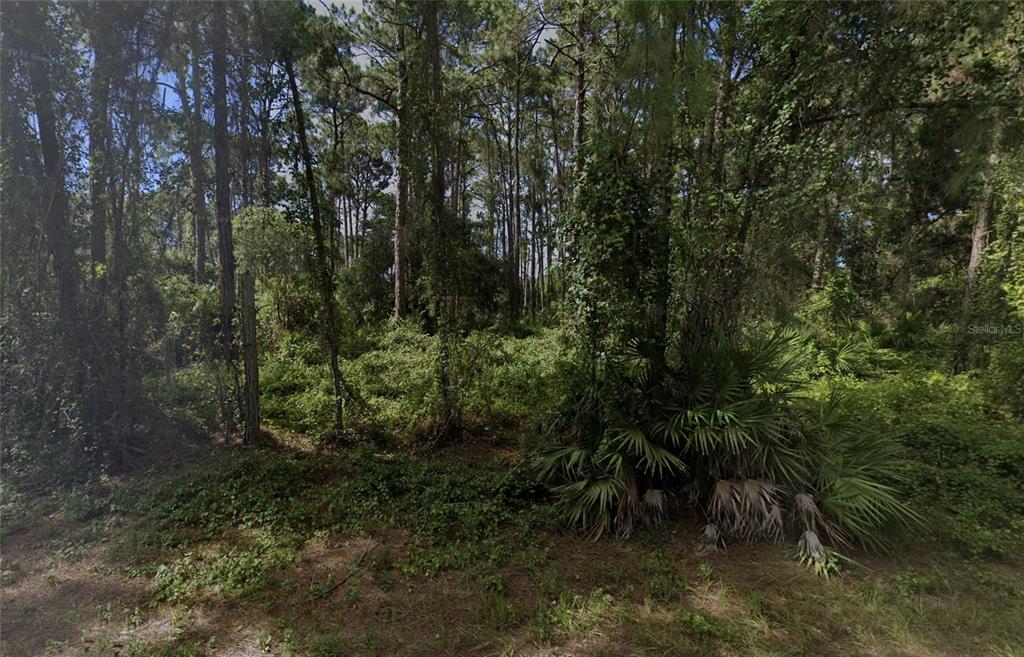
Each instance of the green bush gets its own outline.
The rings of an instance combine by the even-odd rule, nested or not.
[[[567,392],[564,375],[566,364],[563,353],[561,333],[554,329],[544,329],[535,334],[522,337],[509,336],[490,331],[479,331],[466,338],[478,351],[484,353],[482,371],[470,385],[466,400],[466,412],[470,419],[480,423],[482,428],[505,425],[521,430],[536,429],[542,421],[564,405]]]
[[[217,375],[213,367],[206,363],[198,363],[169,370],[165,373],[150,375],[143,380],[143,387],[149,400],[170,417],[203,431],[214,432],[220,421],[220,410],[217,395]]]
[[[564,362],[557,330],[545,329],[523,337],[505,335],[492,330],[473,331],[462,340],[454,359],[454,383],[463,399],[468,427],[472,432],[488,434],[497,429],[532,430],[565,402]],[[359,394],[365,406],[354,410],[351,421],[362,432],[382,435],[400,444],[410,444],[430,431],[437,416],[440,400],[437,388],[435,337],[425,334],[414,322],[405,322],[377,334],[365,330],[357,339],[364,342],[360,353],[342,362],[345,379]],[[264,417],[273,424],[289,430],[315,435],[330,429],[332,419],[332,391],[322,349],[316,341],[294,333],[285,333],[261,364],[261,388]]]
[[[1024,530],[1024,429],[1018,421],[1011,420],[989,402],[984,385],[970,375],[949,376],[935,371],[910,371],[891,374],[876,380],[841,380],[834,382],[843,392],[849,412],[871,419],[876,431],[887,435],[905,447],[911,458],[901,490],[914,499],[921,510],[929,514],[931,527],[972,554],[1012,555],[1019,548]]]
[[[659,377],[651,360],[636,352],[622,356],[616,371],[627,372],[616,391],[585,389],[571,413],[578,418],[578,408],[593,408],[591,419],[574,419],[571,425],[584,428],[571,443],[553,448],[542,462],[542,475],[553,483],[568,522],[601,534],[610,530],[626,536],[641,524],[657,522],[663,512],[667,489],[685,490],[711,520],[704,536],[715,546],[721,536],[781,537],[788,518],[802,533],[802,556],[820,566],[830,555],[817,537],[820,532],[835,545],[846,545],[850,537],[863,544],[879,545],[889,524],[912,521],[916,517],[899,496],[894,484],[900,480],[902,459],[883,434],[864,435],[845,417],[840,400],[832,394],[806,399],[807,350],[798,333],[784,332],[739,341],[720,335],[677,349],[678,356]]]
[[[821,332],[830,332],[843,325],[849,323],[862,315],[866,304],[855,288],[847,269],[836,269],[831,272],[820,285],[812,289],[808,297],[797,312],[797,318],[809,325],[815,327]]]
[[[983,388],[994,403],[1007,409],[1018,417],[1024,418],[1024,334],[1017,339],[997,344],[988,351],[989,363],[987,368],[980,373]]]
[[[288,430],[306,433],[316,436],[330,429],[333,421],[333,393],[328,369],[320,346],[314,339],[295,333],[286,333],[280,340],[275,350],[266,355],[260,366],[261,403],[263,416],[267,422]]]
[[[435,385],[436,374],[433,353],[434,338],[424,333],[412,322],[401,324],[381,334],[376,341],[367,351],[343,364],[344,373],[349,383],[359,392],[367,406],[367,415],[385,433],[395,440],[408,443],[423,433],[434,417],[440,399]]]

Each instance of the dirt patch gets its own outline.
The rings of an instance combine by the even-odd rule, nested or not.
[[[4,549],[5,559],[16,560],[21,566],[21,575],[13,584],[2,586],[3,620],[2,654],[12,657],[37,655],[49,646],[78,639],[84,628],[96,627],[129,613],[148,598],[147,583],[118,574],[102,558],[102,549],[92,545],[71,558],[61,557],[51,541],[39,543],[16,541]]]

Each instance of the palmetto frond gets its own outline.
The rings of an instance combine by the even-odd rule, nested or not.
[[[720,480],[715,483],[708,506],[711,516],[717,525],[730,535],[748,538],[776,538],[781,536],[783,531],[782,514],[779,497],[780,489],[770,482],[752,479],[738,480]]]
[[[690,500],[705,511],[715,532],[714,544],[724,536],[779,540],[784,534],[786,516],[801,533],[799,557],[825,575],[837,568],[838,555],[820,542],[824,536],[832,546],[848,546],[848,536],[866,545],[880,545],[883,528],[894,522],[913,522],[917,516],[898,499],[895,483],[902,477],[899,454],[891,442],[863,434],[843,411],[842,399],[833,393],[816,402],[803,395],[801,374],[808,362],[805,337],[790,330],[742,341],[720,336],[707,337],[679,351],[679,361],[657,370],[666,376],[658,385],[652,385],[653,364],[644,340],[636,339],[607,361],[618,363],[624,373],[609,389],[585,398],[602,415],[578,445],[563,446],[549,452],[541,462],[541,474],[554,483],[569,522],[600,535],[612,530],[626,536],[640,526],[658,523],[665,512],[665,488],[674,485],[688,491]],[[599,399],[615,390],[614,400]],[[600,385],[589,385],[588,390],[601,391]]]
[[[839,570],[838,554],[824,546],[816,533],[810,530],[806,530],[802,534],[798,543],[797,556],[800,561],[814,570],[816,574],[828,577]]]
[[[641,428],[634,426],[616,428],[610,431],[606,442],[605,449],[615,452],[627,454],[636,459],[637,466],[648,474],[660,477],[682,474],[686,469],[685,463],[679,457],[655,442]]]
[[[625,489],[625,483],[614,477],[604,476],[593,478],[583,479],[554,487],[553,491],[560,498],[563,512],[570,525],[590,530],[594,537],[598,538],[613,526],[613,512],[621,495]]]

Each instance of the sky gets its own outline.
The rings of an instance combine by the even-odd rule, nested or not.
[[[363,4],[362,0],[324,0],[322,2],[335,7],[344,7],[357,10],[357,11],[361,10]],[[320,0],[304,0],[305,3],[313,6],[318,14],[326,14],[326,10]]]

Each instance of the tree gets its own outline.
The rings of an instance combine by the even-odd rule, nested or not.
[[[426,36],[426,52],[425,71],[428,77],[428,90],[429,108],[434,116],[429,133],[430,159],[429,208],[433,234],[433,241],[430,248],[431,288],[437,323],[439,346],[437,369],[441,401],[441,434],[448,437],[460,435],[462,429],[461,409],[453,383],[453,345],[455,334],[451,268],[453,264],[449,249],[452,245],[449,212],[445,202],[445,169],[448,163],[446,147],[447,133],[443,120],[444,110],[440,32],[440,9],[444,6],[440,0],[423,3],[423,19]]]
[[[409,309],[406,294],[408,273],[407,268],[406,242],[407,238],[409,181],[408,176],[409,123],[406,113],[408,98],[408,89],[405,36],[406,30],[401,0],[395,0],[396,60],[397,94],[396,117],[397,139],[395,159],[397,176],[394,239],[394,311],[396,318],[402,319]]]
[[[231,215],[231,195],[229,170],[230,154],[227,103],[227,3],[219,2],[213,5],[212,44],[212,75],[213,79],[215,188],[218,246],[220,265],[219,288],[220,295],[219,314],[220,356],[227,367],[234,368],[233,324],[235,305],[235,267]],[[224,413],[224,431],[229,436],[234,426],[234,414],[228,396],[222,392]]]
[[[315,251],[315,276],[321,300],[323,334],[329,350],[329,362],[334,393],[335,419],[335,434],[339,438],[344,434],[344,397],[346,392],[339,364],[339,350],[336,300],[334,296],[334,281],[327,251],[320,205],[320,190],[316,177],[307,137],[305,117],[300,93],[290,50],[284,50],[283,60],[291,93],[296,125],[295,129],[300,148],[311,216]]]

